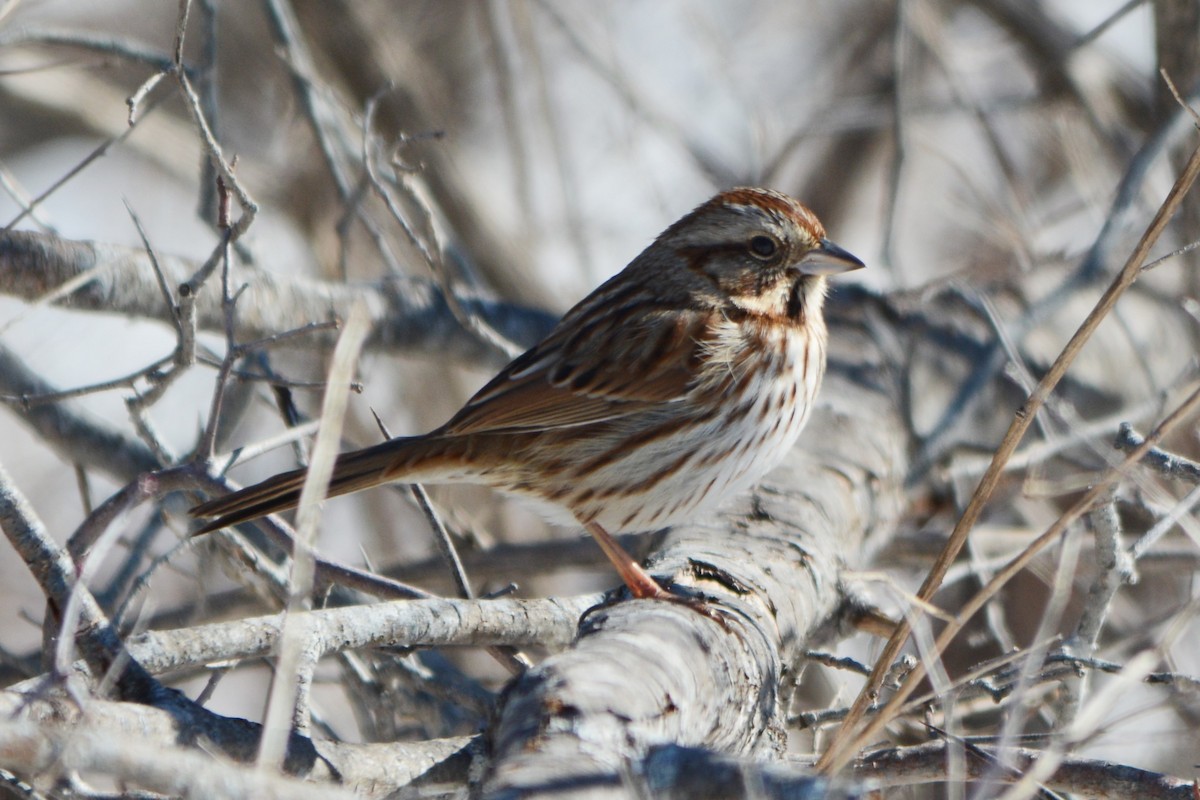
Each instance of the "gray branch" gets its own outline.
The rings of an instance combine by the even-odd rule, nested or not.
[[[162,466],[146,444],[83,409],[76,401],[66,400],[54,403],[25,404],[17,400],[9,402],[10,408],[64,459],[70,462],[99,470],[120,481],[130,480],[138,474],[156,469]],[[14,353],[0,344],[0,394],[16,398],[55,393],[60,388],[50,384],[33,371]]]
[[[349,285],[238,267],[231,274],[232,287],[247,286],[238,303],[238,332],[243,340],[261,339],[313,323],[345,319],[354,303],[361,301],[367,305],[373,329],[366,347],[454,359],[471,363],[496,364],[496,352],[457,323],[440,290],[429,280],[396,276],[376,283]],[[173,324],[173,314],[163,301],[149,257],[141,250],[112,245],[66,240],[48,234],[14,231],[0,237],[0,292],[33,302],[77,279],[88,278],[56,304],[67,308],[121,314]],[[458,303],[511,341],[531,343],[540,339],[556,321],[552,314],[475,295],[459,296]],[[196,292],[197,323],[202,330],[223,332],[219,285],[192,286],[189,282],[201,265],[187,259],[163,255],[158,260],[170,286]],[[288,342],[293,346],[331,347],[337,332],[324,330]]]

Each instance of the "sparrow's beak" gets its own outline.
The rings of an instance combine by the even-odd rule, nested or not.
[[[847,251],[827,239],[822,239],[818,247],[811,250],[802,258],[798,266],[801,273],[810,276],[820,276],[840,274],[866,267],[862,261]]]

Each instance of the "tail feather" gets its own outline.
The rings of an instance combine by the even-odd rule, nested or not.
[[[192,517],[215,518],[192,535],[199,535],[296,507],[308,469],[297,469],[271,477],[257,484],[195,506],[188,512]],[[417,444],[423,440],[415,438],[406,440],[393,440],[368,448],[343,454],[336,461],[327,496],[332,497],[353,492],[405,477],[405,466],[410,465],[424,454],[397,446],[403,441]]]
[[[264,482],[194,507],[188,512],[194,517],[205,518],[215,518],[196,531],[194,535],[200,535],[295,507],[298,503],[300,491],[306,474],[306,470],[297,470],[276,476]]]

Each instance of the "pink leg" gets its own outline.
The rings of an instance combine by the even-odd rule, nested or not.
[[[585,528],[594,538],[635,598],[672,599],[678,599],[662,588],[617,542],[600,524],[593,521],[583,523]]]

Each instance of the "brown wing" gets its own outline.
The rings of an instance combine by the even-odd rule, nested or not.
[[[544,430],[599,423],[683,399],[689,388],[704,344],[707,314],[655,305],[650,301],[616,305],[612,294],[599,291],[567,315],[543,342],[516,359],[472,398],[439,432],[452,435],[483,432]]]

